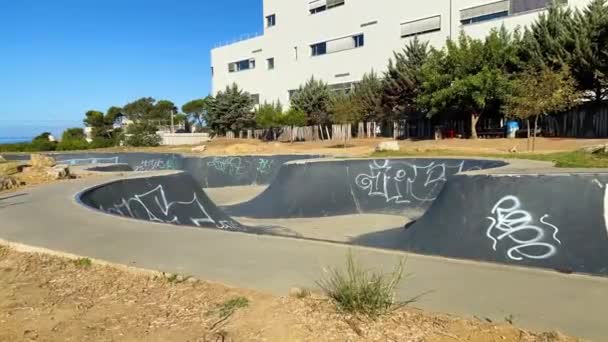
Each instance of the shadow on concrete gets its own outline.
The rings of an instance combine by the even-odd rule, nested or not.
[[[390,249],[403,250],[403,243],[407,233],[406,227],[403,226],[394,228],[362,235],[355,238],[349,243],[356,245],[379,248]],[[408,226],[412,224],[413,223],[408,223]]]

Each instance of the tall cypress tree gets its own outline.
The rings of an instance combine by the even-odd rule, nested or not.
[[[574,19],[575,23],[574,28],[574,48],[571,52],[571,68],[581,90],[588,91],[590,99],[598,102],[608,98],[608,92],[606,88],[608,87],[608,0],[593,0],[585,10],[575,13]]]
[[[419,112],[416,101],[423,81],[421,70],[423,65],[429,56],[429,52],[428,42],[420,42],[416,36],[400,53],[395,52],[393,59],[389,60],[388,70],[384,73],[382,103],[386,113],[392,117],[385,119],[403,118]]]

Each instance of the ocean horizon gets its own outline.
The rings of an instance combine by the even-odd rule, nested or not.
[[[33,138],[34,137],[0,137],[0,144],[10,144],[26,142],[30,142]]]

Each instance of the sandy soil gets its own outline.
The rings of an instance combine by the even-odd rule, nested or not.
[[[74,260],[51,255],[19,252],[7,247],[0,247],[0,341],[199,341],[203,342],[270,341],[416,341],[439,342],[467,341],[472,342],[578,341],[558,333],[530,333],[503,322],[497,324],[479,320],[465,320],[441,314],[426,313],[412,308],[403,308],[374,321],[337,312],[334,304],[316,293],[304,298],[288,297],[276,297],[249,290],[232,288],[219,284],[137,270],[92,263],[87,259]],[[221,309],[229,299],[246,298],[249,305],[222,316]]]
[[[142,149],[149,152],[159,151],[194,154],[211,155],[239,155],[262,154],[310,154],[348,156],[366,156],[373,152],[378,143],[389,139],[355,139],[350,141],[347,148],[339,147],[337,142],[310,142],[292,143],[263,142],[258,140],[236,139],[231,140],[225,139],[215,139],[205,144],[207,148],[205,152],[199,153],[192,153],[192,146],[159,147]],[[448,150],[452,153],[462,152],[467,153],[509,153],[515,147],[518,152],[525,152],[527,148],[527,139],[480,139],[476,140],[456,139],[438,140],[400,141],[401,150],[419,152],[441,150]],[[536,152],[544,153],[576,150],[586,146],[608,143],[608,140],[591,139],[538,138],[536,144]],[[137,149],[119,148],[111,151],[142,151],[141,147]]]

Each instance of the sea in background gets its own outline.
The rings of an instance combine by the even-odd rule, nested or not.
[[[32,137],[0,137],[0,144],[10,144],[24,142],[29,142],[34,138]]]

